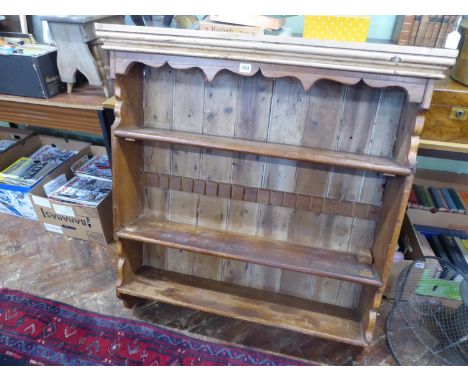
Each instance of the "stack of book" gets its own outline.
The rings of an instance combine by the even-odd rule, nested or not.
[[[392,37],[392,41],[401,45],[407,45],[431,47],[443,48],[445,44],[448,35],[457,29],[461,16],[455,15],[407,15],[405,16],[397,16]]]
[[[452,264],[463,272],[468,274],[468,232],[450,229],[415,225],[415,229],[423,234],[436,256]],[[440,277],[447,279],[451,278],[449,274],[447,274],[447,270],[442,269]]]
[[[0,153],[4,151],[10,147],[15,144],[15,141],[11,140],[0,139]]]
[[[13,186],[28,187],[32,187],[60,165],[77,153],[76,151],[62,149],[48,145],[44,145],[30,156],[20,158],[0,173],[0,183],[1,183]]]
[[[444,212],[450,212],[468,214],[468,192],[454,189],[452,188],[443,188],[429,187],[413,184],[409,199],[408,207],[413,208],[426,209],[435,212],[439,211]]]
[[[49,198],[54,200],[88,206],[96,206],[112,191],[112,179],[110,163],[106,155],[98,155],[93,157],[81,166],[75,170],[75,175],[72,179],[50,193]]]

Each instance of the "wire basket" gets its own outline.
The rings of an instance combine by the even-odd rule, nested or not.
[[[391,352],[400,365],[468,365],[468,275],[464,274],[457,268],[448,262],[436,257],[426,257],[413,262],[403,270],[398,279],[394,306],[387,319],[386,326],[387,339]]]

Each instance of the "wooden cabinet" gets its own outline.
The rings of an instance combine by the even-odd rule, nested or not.
[[[96,30],[110,54],[112,75],[116,80],[116,121],[113,127],[114,221],[120,245],[118,296],[130,307],[141,299],[150,299],[366,347],[371,337],[413,178],[417,148],[424,119],[422,112],[430,102],[433,79],[443,78],[446,68],[453,64],[456,51],[374,44],[347,44],[265,36],[260,38],[219,33],[97,24]]]
[[[444,151],[462,154],[468,154],[468,87],[451,79],[444,79],[436,82],[430,107],[427,113],[424,128],[421,135],[421,149],[436,151]],[[455,157],[454,153],[451,157]]]

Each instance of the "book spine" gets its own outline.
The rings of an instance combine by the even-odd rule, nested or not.
[[[422,192],[423,187],[415,184],[413,184],[413,189],[417,199],[417,205],[421,207],[419,208],[424,208],[425,204],[424,199],[424,195],[423,190]]]
[[[396,42],[400,45],[408,45],[412,29],[415,16],[413,15],[407,15],[403,17],[403,21],[399,35],[398,42]]]
[[[441,191],[448,206],[449,210],[454,212],[457,211],[457,208],[447,188],[441,188]]]
[[[431,209],[435,209],[436,207],[436,205],[431,195],[428,190],[424,187],[423,186],[423,190],[425,197],[425,198],[427,201],[427,206]]]
[[[413,26],[411,31],[409,40],[408,44],[411,45],[415,45],[415,41],[419,27],[421,19],[422,16],[418,15],[414,18]]]
[[[403,26],[403,24],[405,16],[403,15],[397,15],[396,17],[394,26],[391,39],[393,43],[398,43],[399,39]]]
[[[431,209],[436,207],[436,206],[431,197],[429,193],[425,188],[424,186],[416,185],[414,185],[415,192],[418,200],[419,204],[425,207],[425,209]]]
[[[458,211],[464,213],[464,206],[460,199],[459,198],[457,192],[452,188],[448,188],[448,192],[449,192],[451,197],[455,204]]]
[[[456,236],[462,239],[463,240],[467,240],[468,238],[468,231],[461,230],[448,228],[437,227],[427,226],[419,224],[414,224],[413,226],[415,230],[420,232],[426,235],[445,235]]]
[[[442,22],[437,38],[436,42],[435,47],[439,48],[443,48],[447,31],[450,18],[450,16],[448,15],[444,15],[443,18]]]
[[[429,40],[428,45],[430,47],[435,47],[438,35],[439,32],[442,24],[443,16],[439,15],[440,16],[435,16],[433,22],[434,24],[434,28],[431,36]]]
[[[424,39],[425,34],[428,27],[430,16],[426,15],[422,15],[419,27],[415,41],[414,45],[418,46],[422,46]]]
[[[435,27],[434,20],[434,16],[430,16],[429,19],[428,25],[425,32],[423,39],[422,46],[430,46],[429,43],[433,32]]]
[[[459,249],[459,250],[462,254],[464,259],[468,266],[468,250],[465,246],[462,239],[458,238],[459,237],[454,237],[455,242]]]
[[[448,262],[450,262],[450,260],[442,245],[440,241],[436,235],[430,235],[432,236],[427,236],[428,241],[434,252],[436,256]],[[446,264],[441,264],[443,270],[440,275],[441,280],[442,279],[449,279],[450,273],[449,269]]]
[[[467,250],[468,252],[468,239],[463,239],[462,237],[461,242],[462,242],[464,246]]]
[[[434,187],[429,187],[429,191],[434,201],[436,206],[439,211],[448,211],[448,207],[446,203],[440,190]]]
[[[409,199],[409,204],[408,202],[409,207],[415,207],[419,204],[413,187],[410,192]]]
[[[460,251],[453,237],[445,235],[440,235],[439,238],[441,243],[444,247],[447,255],[451,261],[451,263],[464,272],[468,272],[468,265],[465,263],[463,255]]]
[[[464,206],[465,210],[465,214],[468,214],[468,192],[462,191],[458,191],[458,194]]]

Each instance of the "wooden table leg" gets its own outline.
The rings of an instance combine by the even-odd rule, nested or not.
[[[113,110],[107,109],[102,110],[98,110],[97,112],[104,143],[109,160],[110,162],[112,158],[111,155],[111,143],[110,136],[111,126],[114,120]]]

